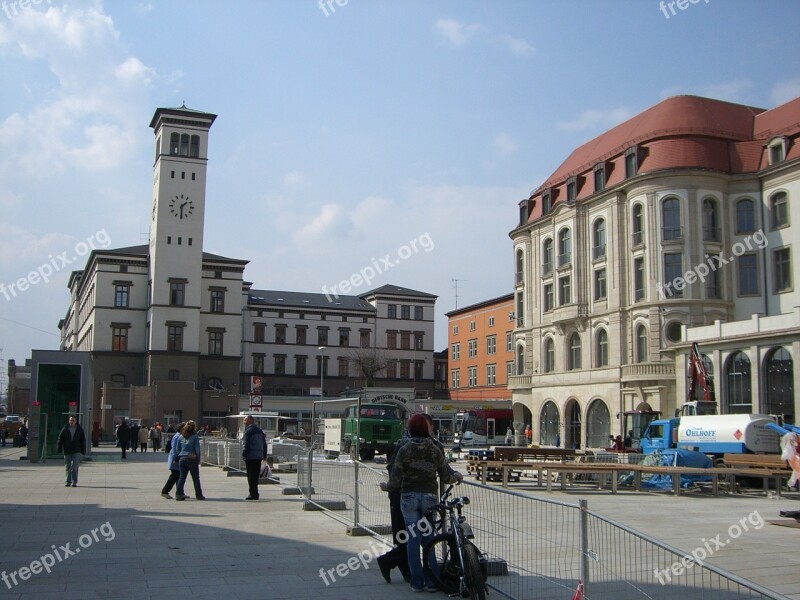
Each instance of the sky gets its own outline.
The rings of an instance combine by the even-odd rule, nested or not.
[[[210,132],[204,251],[249,261],[244,277],[257,289],[323,292],[371,267],[376,277],[351,289],[357,296],[381,285],[393,284],[437,295],[435,349],[447,348],[446,312],[513,291],[513,250],[509,235],[518,220],[518,205],[580,145],[669,96],[688,93],[770,109],[800,95],[800,3],[796,0],[484,0],[149,0],[0,0],[0,287],[0,364],[12,358],[22,365],[33,349],[58,349],[58,321],[67,314],[69,273],[82,268],[91,249],[146,244],[151,205],[154,138],[148,123],[157,107],[185,106],[219,115]]]

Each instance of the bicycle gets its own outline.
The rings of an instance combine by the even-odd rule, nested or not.
[[[447,500],[453,488],[451,484],[441,497],[439,502],[430,509],[428,518],[434,529],[440,531],[425,546],[423,554],[423,563],[425,572],[440,590],[450,595],[456,595],[473,600],[484,600],[488,591],[486,583],[485,559],[472,541],[474,535],[462,512],[464,507],[470,503],[468,496]]]

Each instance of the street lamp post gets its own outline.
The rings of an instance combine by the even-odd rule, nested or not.
[[[324,362],[326,346],[319,346],[318,350],[320,353],[319,363],[320,383],[320,400],[324,399]],[[315,403],[312,399],[312,408],[311,439],[312,451],[313,453],[314,439],[317,432],[315,420]]]

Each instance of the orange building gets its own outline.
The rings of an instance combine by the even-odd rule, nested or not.
[[[511,394],[507,386],[509,376],[514,373],[513,331],[515,326],[514,295],[510,294],[488,300],[446,313],[448,320],[449,377],[449,400],[456,402],[469,402],[471,406],[494,402],[501,402],[510,408]]]

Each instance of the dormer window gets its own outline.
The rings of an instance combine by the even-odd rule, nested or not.
[[[770,166],[777,164],[785,160],[787,152],[787,139],[782,136],[771,139],[767,146],[768,150],[768,157]]]
[[[625,152],[625,179],[633,177],[637,174],[638,168],[638,146],[631,146]]]
[[[535,206],[535,201],[531,199],[526,199],[519,202],[520,218],[519,225],[521,226],[526,224],[528,220],[530,214],[532,210]]]
[[[574,202],[576,198],[577,194],[577,180],[576,176],[573,176],[568,179],[567,184],[567,202]]]
[[[548,190],[542,193],[542,200],[543,204],[542,209],[542,214],[544,215],[549,214],[552,210],[552,197],[551,192]]]
[[[605,189],[606,177],[606,173],[605,162],[601,162],[596,164],[594,168],[594,192],[598,192]]]

